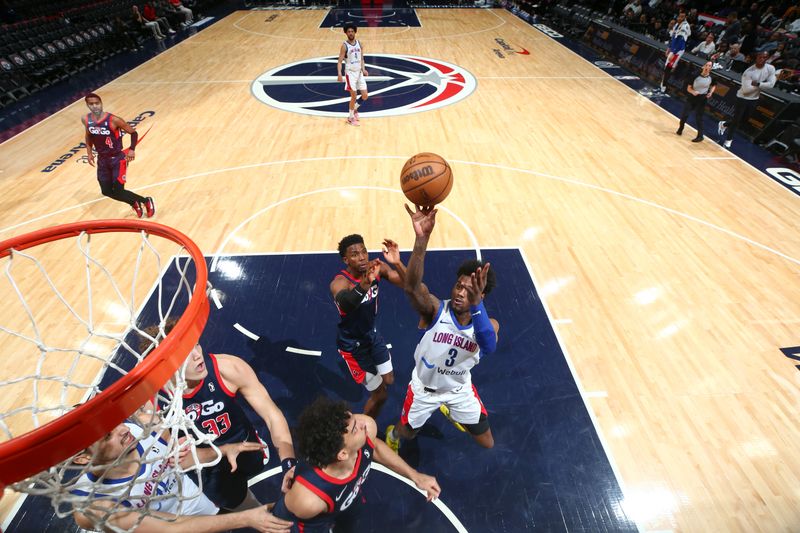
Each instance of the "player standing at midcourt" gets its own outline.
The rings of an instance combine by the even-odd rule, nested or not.
[[[355,39],[357,28],[354,24],[347,24],[343,29],[348,38],[341,46],[337,64],[337,81],[342,82],[344,77],[346,91],[350,92],[349,113],[347,123],[354,126],[360,126],[358,110],[360,105],[357,101],[357,90],[361,93],[362,105],[368,98],[367,84],[365,78],[368,74],[364,64],[363,47],[359,41]],[[341,66],[344,61],[344,74]]]

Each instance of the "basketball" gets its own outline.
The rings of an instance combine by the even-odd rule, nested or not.
[[[453,184],[452,172],[448,163],[440,156],[433,153],[424,152],[413,156],[404,164],[401,174],[401,187],[404,194],[414,205],[425,206],[431,206],[443,202],[450,192]]]

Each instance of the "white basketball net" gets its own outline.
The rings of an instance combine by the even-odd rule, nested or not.
[[[145,232],[81,234],[76,238],[57,241],[14,253],[1,260],[0,301],[0,340],[6,361],[0,367],[0,442],[11,439],[49,422],[95,395],[135,367],[165,336],[164,327],[169,317],[180,317],[192,295],[193,282],[186,278],[193,261],[183,247],[167,239],[153,239]],[[117,434],[129,431],[133,438],[115,436],[114,430],[106,437],[116,455],[96,451],[103,442],[93,445],[93,456],[74,451],[88,463],[79,464],[69,459],[11,487],[18,491],[49,497],[58,516],[65,517],[78,510],[94,521],[95,528],[129,532],[156,509],[182,515],[198,501],[200,491],[185,473],[218,463],[221,452],[211,443],[212,437],[198,430],[183,410],[182,395],[187,386],[181,368],[159,394],[157,416],[150,408],[134,414],[137,424],[116,429]],[[213,450],[203,463],[197,452],[199,443]],[[149,323],[141,323],[140,312],[146,309],[153,318]],[[143,329],[157,324],[158,332],[150,335]],[[105,483],[118,478],[128,478],[126,482]],[[182,462],[178,460],[188,450]]]

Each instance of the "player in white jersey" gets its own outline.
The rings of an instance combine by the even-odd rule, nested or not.
[[[337,82],[345,81],[345,90],[350,93],[348,124],[356,126],[360,126],[358,110],[361,104],[357,103],[357,92],[360,91],[362,104],[368,100],[367,82],[365,78],[368,74],[364,64],[363,47],[360,41],[355,39],[357,28],[354,24],[346,24],[343,29],[348,39],[341,45],[337,65]],[[344,63],[344,74],[342,70],[342,63]]]
[[[486,411],[471,380],[471,370],[482,357],[495,351],[499,326],[496,320],[490,318],[483,304],[483,299],[496,285],[495,276],[488,263],[472,260],[464,262],[458,270],[456,282],[451,292],[451,299],[441,301],[429,292],[422,280],[426,248],[435,223],[436,210],[431,207],[418,207],[414,213],[406,206],[411,217],[416,236],[413,251],[406,270],[405,291],[413,306],[420,316],[420,328],[424,330],[415,352],[415,364],[399,422],[387,428],[386,443],[397,452],[401,438],[412,439],[434,411],[439,409],[460,429],[469,433],[479,445],[485,448],[492,448],[494,443]]]
[[[662,92],[666,92],[666,83],[672,71],[677,65],[686,48],[687,41],[691,35],[691,27],[686,18],[686,12],[680,11],[677,16],[676,23],[669,32],[670,38],[667,49],[665,53],[666,58],[662,77],[659,88]]]
[[[188,476],[176,470],[169,453],[169,430],[160,435],[154,432],[142,438],[144,430],[137,420],[133,419],[120,424],[103,438],[90,446],[72,460],[77,464],[96,464],[100,466],[83,474],[67,488],[75,496],[93,500],[92,509],[72,513],[76,523],[82,528],[96,530],[101,519],[107,518],[107,524],[122,530],[134,529],[140,533],[153,533],[185,531],[224,531],[235,528],[251,527],[263,532],[276,533],[288,532],[292,524],[275,517],[263,506],[240,512],[218,515],[218,509]],[[231,464],[235,466],[238,453],[261,449],[261,444],[245,442],[219,446],[220,450]],[[201,463],[213,460],[215,453],[212,448],[199,448],[195,449]],[[182,468],[189,468],[193,459],[187,447],[180,455]],[[143,508],[147,506],[147,516],[141,518]]]

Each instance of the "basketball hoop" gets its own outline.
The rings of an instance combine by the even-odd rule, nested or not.
[[[53,496],[64,469],[60,465],[105,436],[149,400],[169,396],[160,430],[181,429],[193,426],[183,418],[181,365],[198,341],[208,317],[206,261],[197,245],[181,232],[160,224],[136,220],[102,220],[71,223],[26,234],[0,242],[0,274],[9,282],[0,316],[0,333],[15,347],[3,357],[11,361],[0,376],[0,396],[29,388],[34,392],[30,401],[17,399],[18,407],[0,409],[0,497],[5,486],[29,493]],[[66,330],[87,331],[70,346],[63,346],[60,339],[49,344],[46,333],[63,325]],[[140,311],[152,308],[161,334],[152,338],[143,332]],[[88,381],[78,376],[81,368],[101,364],[100,373]],[[144,336],[153,343],[146,349],[138,350],[129,339]],[[22,371],[17,375],[5,375],[18,362],[36,368]],[[170,333],[164,334],[164,322],[172,316],[180,316]],[[66,251],[73,250],[76,239],[81,260],[71,260]],[[170,260],[162,264],[163,250],[177,247],[179,252],[169,254]],[[52,311],[59,306],[67,311],[63,319],[52,316]],[[85,293],[75,288],[80,274],[86,281]],[[158,392],[175,375],[170,394]],[[143,279],[149,264],[155,272],[154,280]],[[125,256],[125,245],[134,246],[136,257]],[[63,357],[63,372],[49,369]],[[110,311],[97,310],[101,303],[118,314],[109,319]],[[24,355],[38,351],[34,366]],[[89,398],[75,408],[77,394]],[[47,387],[56,391],[45,400],[43,391]],[[107,285],[109,297],[95,295]],[[111,345],[110,352],[91,347]],[[127,356],[129,369],[119,362]],[[164,281],[168,273],[175,281]],[[8,310],[16,304],[21,311]],[[200,442],[204,433],[196,433]],[[50,470],[51,478],[42,473]],[[39,257],[32,256],[34,247]]]

